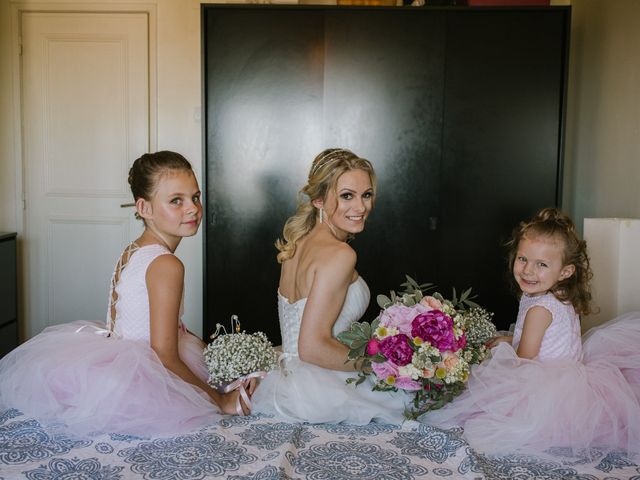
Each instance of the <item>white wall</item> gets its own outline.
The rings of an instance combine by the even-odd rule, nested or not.
[[[637,292],[640,280],[640,219],[599,218],[595,219],[585,218],[584,227],[584,235],[589,247],[593,252],[591,256],[591,268],[597,273],[594,277],[592,283],[592,293],[597,302],[599,310],[581,320],[583,333],[591,327],[598,325],[621,314],[633,311],[640,311],[640,297]]]

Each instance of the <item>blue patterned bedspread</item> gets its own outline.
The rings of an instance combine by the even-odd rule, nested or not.
[[[460,430],[445,431],[412,422],[400,426],[377,424],[364,426],[289,424],[265,416],[229,417],[204,429],[189,434],[163,438],[142,438],[118,435],[107,435],[91,439],[74,438],[54,428],[47,428],[11,408],[0,413],[0,479],[96,479],[100,480],[133,479],[187,479],[224,478],[236,480],[273,480],[280,479],[347,480],[371,479],[392,480],[453,478],[484,479],[629,479],[640,480],[640,466],[628,461],[623,455],[591,451],[591,456],[566,456],[567,452],[560,449],[551,451],[552,460],[523,455],[489,458],[477,454],[465,443]]]

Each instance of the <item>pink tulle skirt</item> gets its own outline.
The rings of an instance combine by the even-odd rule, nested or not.
[[[204,391],[184,381],[165,368],[147,342],[133,341],[95,334],[104,325],[91,322],[74,322],[48,328],[11,352],[0,361],[0,407],[15,408],[46,423],[60,424],[73,433],[84,435],[114,433],[147,436],[186,432],[213,423],[220,418],[219,411]],[[179,341],[180,356],[196,375],[206,381],[207,373],[202,354],[204,346],[200,340],[191,334],[180,332]]]
[[[624,315],[590,331],[583,338],[583,362],[563,360],[541,362],[519,358],[511,346],[503,343],[493,349],[491,358],[473,368],[467,390],[444,408],[424,414],[419,421],[441,427],[463,426],[466,440],[478,451],[494,455],[513,453],[532,453],[543,454],[553,447],[571,448],[575,453],[587,449],[622,449],[632,456],[640,454],[640,312]]]

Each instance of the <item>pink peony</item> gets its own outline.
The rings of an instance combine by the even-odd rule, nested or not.
[[[442,310],[443,306],[442,302],[434,297],[432,296],[425,296],[427,297],[423,297],[419,304],[421,304],[426,307],[430,310]]]
[[[453,331],[453,319],[439,310],[431,310],[416,317],[412,323],[411,333],[412,337],[418,337],[424,341],[429,343],[440,351],[450,350],[454,351],[459,348],[455,339]]]
[[[379,342],[377,339],[373,338],[368,341],[366,348],[366,351],[367,355],[374,356],[379,352]]]
[[[382,363],[372,362],[372,369],[378,378],[383,380],[391,376],[398,377],[398,367],[387,360],[386,362],[380,362]]]
[[[409,336],[411,332],[411,323],[416,316],[426,310],[424,306],[419,304],[411,307],[408,307],[401,304],[394,304],[380,313],[380,326],[393,327],[397,328],[399,333]]]
[[[380,341],[379,347],[383,355],[391,362],[398,366],[403,366],[408,364],[411,362],[413,354],[413,350],[409,343],[409,338],[403,334],[399,334],[389,337],[387,337]]]
[[[408,376],[397,376],[394,386],[401,389],[408,391],[416,391],[422,389],[422,384]]]

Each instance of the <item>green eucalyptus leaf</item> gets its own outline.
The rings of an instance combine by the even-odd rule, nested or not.
[[[423,292],[425,292],[436,287],[435,286],[433,283],[424,283],[419,286],[419,289]]]
[[[368,340],[370,338],[371,334],[371,328],[368,322],[354,322],[354,329],[360,337]]]
[[[415,289],[420,289],[419,285],[413,278],[408,275],[405,275],[407,280],[407,283],[412,287]]]
[[[378,363],[383,363],[387,361],[387,358],[383,355],[381,353],[377,353],[375,356],[371,357],[371,362]]]
[[[354,359],[356,359],[365,355],[365,352],[366,344],[360,347],[356,348],[355,348],[350,351],[350,356],[352,352],[355,355],[351,358]]]
[[[388,297],[382,294],[378,294],[376,298],[378,304],[383,310],[392,304],[392,300]],[[392,298],[393,296],[393,291],[392,293]]]
[[[415,305],[415,301],[411,295],[406,293],[402,296],[402,303],[406,306],[411,306]]]
[[[378,327],[381,320],[380,321],[380,317],[377,317],[371,324],[371,329],[372,335]]]
[[[357,332],[349,331],[344,331],[346,332],[341,332],[336,338],[341,342],[349,346],[351,345],[359,339],[361,338],[361,334],[359,336]]]

